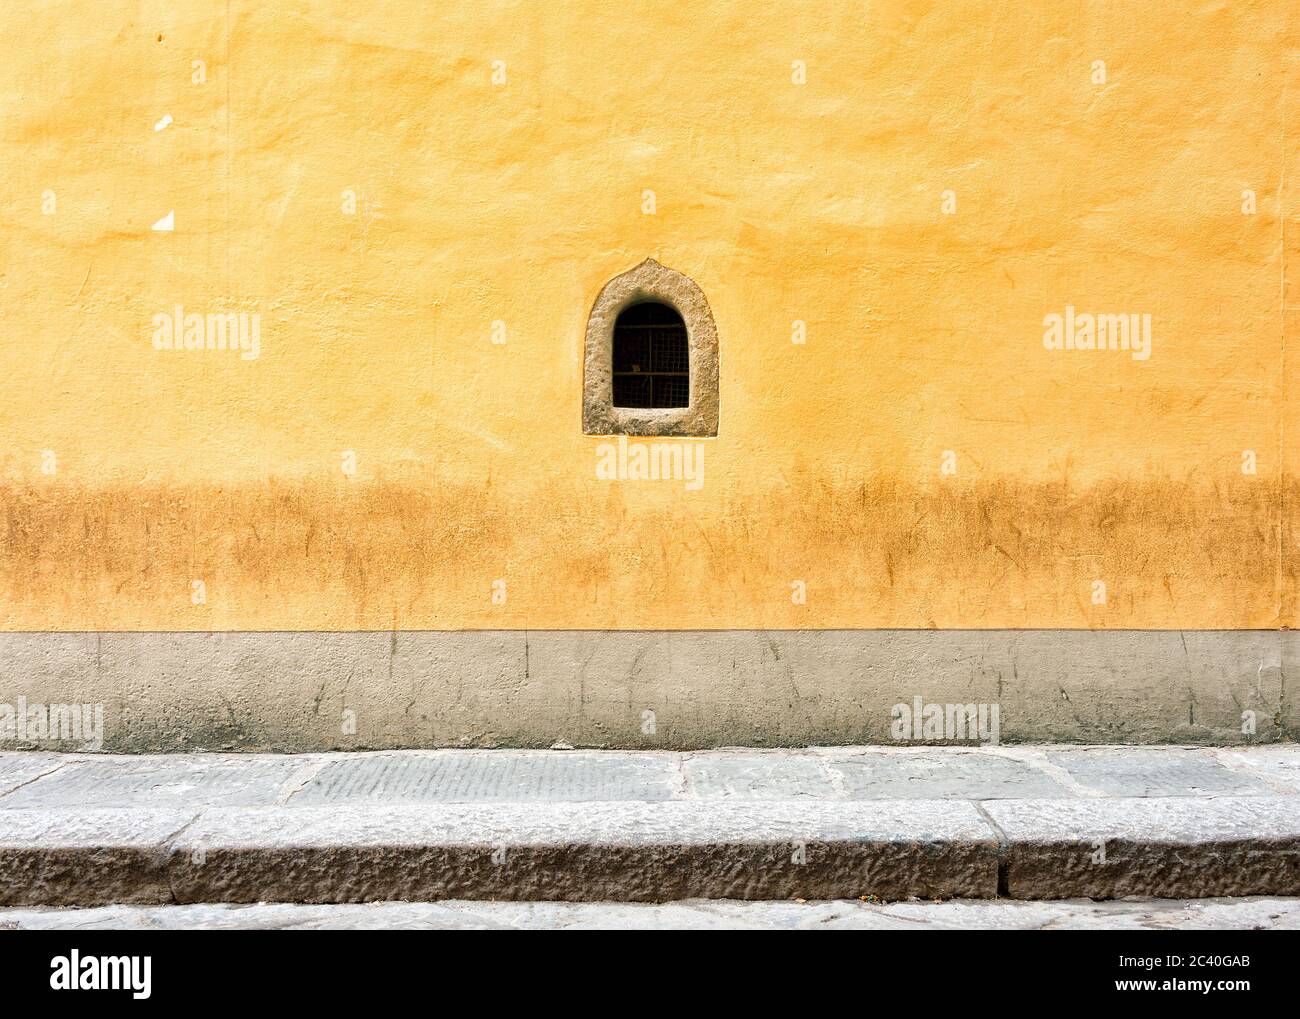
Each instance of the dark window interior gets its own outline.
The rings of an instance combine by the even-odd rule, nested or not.
[[[616,320],[613,335],[613,406],[629,408],[665,408],[689,406],[689,364],[687,331],[683,319],[672,307],[656,302],[645,302],[627,307]]]

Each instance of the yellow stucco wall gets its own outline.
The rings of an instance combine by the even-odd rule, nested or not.
[[[0,627],[8,629],[281,629],[519,627],[1269,627],[1294,623],[1298,411],[1293,386],[1297,309],[1300,45],[1291,0],[1180,4],[1076,2],[566,3],[82,2],[5,6],[0,19]],[[598,479],[598,438],[581,435],[582,347],[586,316],[603,283],[649,256],[693,278],[709,299],[721,343],[721,431],[705,445],[703,485]],[[175,309],[260,314],[259,356],[154,348],[155,316]],[[1081,312],[1151,315],[1151,354],[1044,349],[1044,317]],[[173,231],[150,229],[172,210]]]

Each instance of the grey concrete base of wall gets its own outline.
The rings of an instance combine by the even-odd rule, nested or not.
[[[0,633],[0,748],[98,749],[121,752],[192,750],[307,751],[448,747],[582,747],[696,749],[723,746],[898,745],[899,717],[935,705],[985,705],[987,722],[996,708],[997,742],[1261,744],[1291,738],[1300,730],[1300,712],[1286,688],[1300,673],[1300,643],[1291,631],[856,630],[852,631],[572,631],[107,633]],[[96,740],[85,718],[76,732],[52,739],[39,728],[42,705],[102,705],[102,739]],[[927,730],[908,719],[907,742],[965,742],[979,733]],[[14,720],[26,713],[23,732]]]

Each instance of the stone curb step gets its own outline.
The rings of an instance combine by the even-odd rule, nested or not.
[[[347,902],[460,899],[605,901],[667,901],[681,899],[993,898],[1027,899],[1300,895],[1300,796],[967,801],[953,800],[826,802],[779,801],[520,803],[467,803],[385,806],[211,808],[194,813],[168,809],[0,810],[0,905],[99,905],[111,903]]]
[[[448,899],[662,901],[684,899],[993,898],[1027,899],[1300,895],[1300,747],[1278,745],[1252,748],[1119,747],[851,748],[691,753],[571,751],[425,751],[305,755],[176,755],[0,754],[0,905],[279,901],[313,903]]]

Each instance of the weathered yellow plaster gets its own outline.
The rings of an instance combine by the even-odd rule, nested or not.
[[[0,10],[0,626],[9,629],[241,629],[389,627],[1264,627],[1295,623],[1296,473],[1296,294],[1300,47],[1290,0],[1185,5],[1114,3],[566,3],[86,2]],[[703,484],[597,478],[602,438],[582,435],[582,349],[587,314],[603,284],[651,256],[703,288],[719,332],[721,428],[703,444]],[[1151,354],[1044,349],[1044,317],[1077,313],[1150,315]],[[257,313],[258,351],[155,350],[156,315]],[[150,229],[172,210],[172,232]]]

